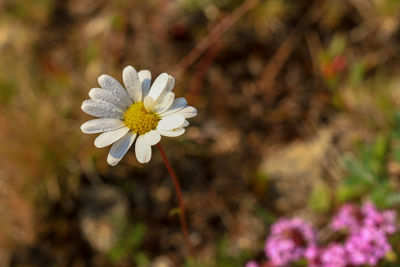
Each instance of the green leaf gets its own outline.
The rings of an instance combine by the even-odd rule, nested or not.
[[[371,172],[371,171],[368,167],[368,166],[357,160],[352,156],[346,156],[342,159],[347,168],[349,172],[349,176],[352,177],[359,179],[360,180],[356,182],[360,182],[363,180],[366,182],[370,182],[371,184],[374,180],[374,177]],[[346,181],[347,183],[347,178]]]
[[[388,197],[390,194],[390,186],[388,182],[380,184],[380,186],[374,187],[371,193],[371,198],[372,200],[378,207],[383,208],[388,208],[388,200],[387,202]]]
[[[361,83],[363,80],[365,75],[366,69],[365,65],[360,61],[356,61],[350,68],[350,83],[355,85]]]
[[[318,212],[325,212],[329,209],[331,202],[330,195],[330,191],[328,187],[324,185],[319,185],[321,186],[316,186],[313,190],[309,198],[308,202],[310,207],[314,210]]]
[[[346,40],[344,36],[340,35],[336,35],[330,45],[329,51],[331,55],[332,56],[336,56],[342,53],[343,53],[344,50],[346,46]]]
[[[354,185],[355,186],[351,186],[344,184],[340,184],[342,185],[339,185],[336,191],[336,199],[337,199],[339,203],[344,203],[354,199],[358,199],[359,198],[368,191],[369,187]]]
[[[170,209],[169,216],[172,217],[179,214],[181,211],[182,210],[178,207],[175,207],[177,208],[173,208],[171,211]]]
[[[146,228],[145,224],[138,223],[134,225],[129,225],[123,232],[120,236],[118,242],[108,254],[109,259],[113,262],[117,262],[129,256],[136,256],[142,252],[137,251],[144,237],[146,232]],[[142,260],[144,257],[139,258],[135,260]]]

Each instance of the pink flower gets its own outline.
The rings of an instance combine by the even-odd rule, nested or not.
[[[305,256],[305,253],[308,247],[313,246],[316,242],[315,233],[311,226],[302,220],[297,218],[292,219],[281,219],[271,227],[271,233],[266,241],[265,250],[266,254],[274,265],[278,266],[282,266],[294,261],[298,260]]]
[[[323,267],[344,267],[348,265],[348,258],[346,250],[342,245],[335,243],[331,243],[327,248],[323,249],[320,257],[321,261]]]
[[[363,227],[360,231],[351,235],[345,243],[345,247],[348,253],[350,263],[354,265],[359,265],[368,264],[374,266],[378,263],[380,259],[384,257],[387,252],[391,250],[391,247],[386,238],[385,233],[378,229],[374,227]]]
[[[342,207],[334,217],[331,224],[331,228],[335,230],[341,230],[345,229],[352,233],[359,231],[363,226],[373,227],[388,234],[392,234],[396,231],[395,220],[396,215],[395,211],[390,210],[381,212],[377,210],[375,206],[371,203],[367,202],[360,208],[352,204],[346,204],[342,206]]]
[[[306,252],[306,257],[308,261],[310,267],[344,267],[348,266],[348,258],[346,250],[342,245],[336,243],[332,243],[325,248],[314,247]]]
[[[335,230],[343,230],[345,229],[351,231],[358,229],[361,225],[364,218],[364,214],[362,214],[360,208],[352,204],[346,204],[341,207],[337,213],[333,218],[331,224],[331,228]]]
[[[370,227],[374,227],[379,230],[383,231],[385,233],[389,234],[393,234],[396,230],[395,222],[396,212],[392,210],[382,211],[384,212],[379,212],[376,208],[372,203],[367,203],[363,205],[361,209],[363,214],[365,214],[364,223],[364,225]]]
[[[258,263],[255,261],[250,261],[246,263],[245,267],[259,267]]]

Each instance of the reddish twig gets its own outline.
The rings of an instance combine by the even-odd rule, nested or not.
[[[176,72],[175,76],[180,76],[180,73],[188,68],[214,43],[231,27],[245,14],[255,6],[261,0],[247,0],[234,10],[231,14],[226,17],[212,29],[210,33],[204,38],[183,58],[178,65],[178,69]]]
[[[198,98],[202,90],[204,82],[205,77],[207,74],[215,59],[222,47],[221,42],[216,42],[207,52],[206,54],[197,65],[192,79],[190,84],[186,98],[189,99],[191,104],[195,106]]]
[[[281,44],[273,56],[266,65],[261,73],[258,83],[259,90],[266,92],[264,95],[264,101],[268,101],[274,93],[272,91],[275,86],[275,80],[289,58],[293,50],[297,44],[300,39],[298,34],[303,26],[307,23],[310,18],[318,9],[320,17],[325,13],[319,10],[323,9],[320,5],[324,2],[318,1],[314,1],[312,5],[310,5],[295,27],[294,27]]]
[[[180,207],[180,212],[179,212],[181,228],[183,233],[186,245],[188,248],[191,255],[193,251],[191,243],[189,237],[189,233],[185,216],[185,210],[181,189],[176,175],[170,164],[162,147],[160,143],[158,143],[157,146],[162,156],[166,167],[174,184],[177,195],[179,207]]]
[[[260,91],[269,92],[268,94],[264,94],[264,98],[266,97],[270,98],[271,94],[270,90],[274,88],[276,78],[282,68],[290,56],[293,49],[296,44],[296,39],[297,28],[295,28],[286,38],[282,44],[280,45],[278,49],[268,63],[264,68],[260,77],[259,85]]]

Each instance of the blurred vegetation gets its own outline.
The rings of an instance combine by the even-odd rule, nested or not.
[[[280,216],[302,216],[322,227],[343,202],[371,199],[381,207],[400,209],[400,125],[399,32],[400,0],[306,0],[298,1],[276,0],[175,0],[112,0],[2,0],[0,4],[0,151],[0,266],[242,266],[247,260],[263,258],[264,239],[272,222]],[[106,164],[107,150],[93,147],[93,137],[82,134],[78,126],[90,118],[79,109],[89,90],[97,85],[97,77],[104,72],[120,80],[123,67],[129,64],[138,69],[150,69],[154,76],[165,71],[175,76],[177,82],[175,93],[185,98],[200,111],[185,135],[179,138],[162,140],[182,185],[188,212],[188,219],[196,253],[188,258],[180,230],[178,216],[169,213],[177,206],[174,191],[158,151],[153,151],[152,162],[140,166],[131,151],[114,169]],[[393,239],[395,253],[381,266],[398,266],[400,240]]]

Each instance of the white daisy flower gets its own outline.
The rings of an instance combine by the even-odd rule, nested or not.
[[[97,118],[84,123],[81,127],[82,132],[89,134],[102,133],[93,141],[96,147],[100,148],[112,145],[107,158],[108,165],[116,166],[135,141],[135,152],[137,160],[141,163],[148,163],[151,158],[151,146],[157,144],[162,136],[174,137],[182,135],[189,123],[186,119],[197,115],[197,110],[193,107],[187,105],[185,98],[176,98],[172,91],[176,80],[166,73],[160,74],[151,86],[151,73],[147,70],[136,71],[131,65],[123,69],[123,80],[125,88],[115,79],[108,75],[103,74],[98,79],[101,88],[92,88],[89,93],[90,99],[84,101],[81,107],[84,112]]]

